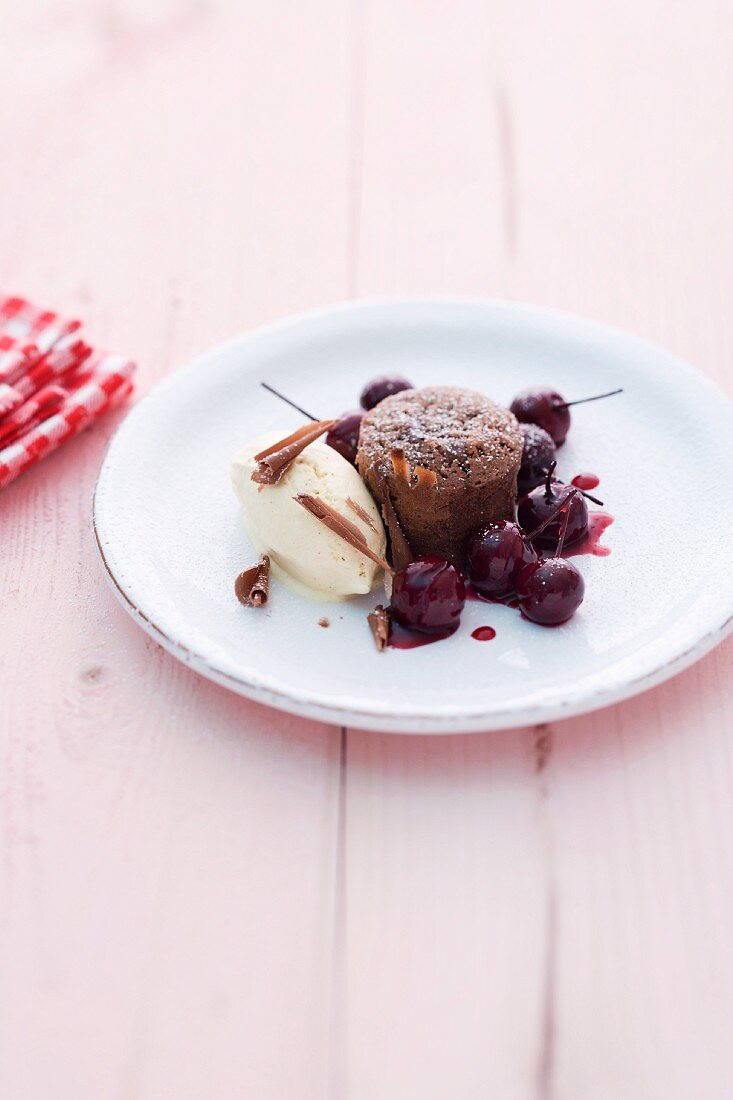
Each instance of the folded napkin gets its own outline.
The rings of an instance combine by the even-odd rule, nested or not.
[[[62,317],[52,311],[42,310],[22,298],[0,295],[0,489],[129,395],[135,364],[125,357],[95,350],[77,336],[81,321]]]

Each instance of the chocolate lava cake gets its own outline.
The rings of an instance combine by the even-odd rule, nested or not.
[[[411,555],[439,554],[460,567],[464,560],[465,539],[481,524],[513,518],[523,440],[514,414],[478,393],[455,387],[432,387],[419,390],[405,390],[383,400],[364,416],[360,431],[357,461],[359,472],[382,509],[391,538],[394,567],[400,568]]]

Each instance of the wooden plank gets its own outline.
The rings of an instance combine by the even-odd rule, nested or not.
[[[343,897],[345,1056],[340,1073],[350,1097],[577,1097],[687,1100],[692,1094],[726,1098],[733,1088],[725,1037],[730,1032],[733,988],[729,926],[731,905],[730,674],[733,645],[729,642],[677,680],[624,705],[550,728],[465,739],[388,738],[348,732]],[[362,219],[357,284],[361,293],[451,291],[518,298],[576,311],[635,330],[686,356],[731,390],[731,327],[726,302],[733,268],[733,130],[732,19],[729,6],[712,0],[702,5],[556,3],[421,5],[419,20],[410,4],[370,4],[364,127]]]
[[[157,1098],[322,1096],[328,1078],[339,732],[255,706],[203,681],[164,654],[132,624],[106,588],[94,557],[90,526],[91,488],[114,421],[107,420],[9,488],[0,501],[0,589],[3,593],[1,870],[3,1030],[0,1051],[0,1091],[4,1097]],[[7,217],[0,223],[3,285],[84,316],[94,340],[139,357],[141,391],[182,360],[218,339],[290,311],[342,296],[346,292],[351,23],[337,1],[319,4],[319,19],[290,5],[134,3],[15,5],[0,3],[7,68],[0,72],[0,117],[5,137],[0,177]]]
[[[540,777],[534,774],[532,733],[527,731],[473,737],[411,738],[349,732],[347,754],[345,912],[346,977],[343,990],[346,1045],[342,1077],[351,1098],[418,1095],[433,1100],[447,1096],[532,1096],[542,1071],[544,1032],[543,990],[553,935],[553,882],[545,862],[544,809]]]
[[[408,738],[349,733],[347,745],[344,905],[344,1051],[340,1094],[358,1098],[417,1095],[424,1098],[532,1095],[544,1071],[545,1024],[542,997],[552,933],[554,885],[545,872],[542,788],[534,770],[533,731],[466,738]],[[485,4],[423,5],[418,20],[409,4],[372,4],[367,49],[363,216],[358,286],[360,291],[485,293],[515,244],[515,202],[507,159],[513,156],[505,104],[490,61],[491,22]]]
[[[545,730],[430,741],[339,732],[276,715],[199,681],[142,637],[112,600],[96,570],[87,523],[92,483],[113,423],[110,419],[12,487],[0,500],[0,587],[3,603],[0,957],[4,1027],[0,1058],[2,1096],[267,1097],[577,1097],[682,1100],[730,1096],[731,948],[731,643],[672,683],[614,709]],[[309,5],[131,0],[122,7],[99,0],[78,10],[3,2],[0,187],[12,216],[0,222],[3,283],[84,315],[96,340],[139,357],[142,389],[212,340],[283,313],[349,294],[459,292],[526,298],[615,322],[661,341],[731,387],[730,269],[733,256],[732,12],[724,0],[692,4],[491,3],[387,0]]]
[[[554,732],[554,746],[546,771],[550,857],[558,887],[552,1081],[557,1095],[579,1095],[685,1098],[696,1094],[722,1099],[732,1093],[733,1076],[728,1055],[733,995],[733,953],[729,932],[733,911],[731,762],[731,648],[728,644],[715,656],[647,695],[594,716],[562,724]]]

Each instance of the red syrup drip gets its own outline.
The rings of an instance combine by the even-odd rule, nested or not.
[[[496,630],[490,626],[480,626],[472,632],[471,637],[480,641],[488,641],[494,639],[496,636]]]
[[[412,649],[440,641],[455,633],[455,629],[443,632],[432,634],[411,630],[403,626],[393,618],[390,626],[388,646],[399,649]]]
[[[562,557],[568,557],[584,555],[607,556],[612,552],[609,547],[600,544],[600,540],[607,528],[614,522],[614,518],[611,514],[601,511],[589,512],[587,534],[576,544],[564,549]]]
[[[600,480],[595,474],[589,473],[581,473],[572,479],[572,485],[580,490],[589,491],[596,487],[600,484]]]
[[[515,609],[519,607],[519,603],[515,596],[498,599],[499,598],[488,598],[483,596],[478,593],[470,582],[466,582],[466,600],[505,606]]]

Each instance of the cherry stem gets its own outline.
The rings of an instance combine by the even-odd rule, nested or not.
[[[551,481],[552,483],[552,476],[555,470],[557,463],[555,459],[550,465],[547,470],[545,485],[545,498],[549,499],[552,494]]]
[[[565,508],[570,499],[580,492],[576,487],[568,487],[569,491],[558,504],[556,508],[548,515],[542,523],[530,533],[525,536],[530,542],[547,528]]]
[[[623,392],[623,388],[619,388],[612,391],[582,399],[579,399],[568,402],[562,402],[555,405],[555,408],[569,408],[578,405],[595,401],[609,397]]]
[[[586,491],[578,489],[578,491],[586,498],[590,500],[597,505],[601,507],[604,507],[604,502],[598,498],[592,495]]]
[[[313,416],[294,402],[265,382],[260,382],[261,386],[269,392],[293,408],[304,416],[312,421],[317,422],[319,418]]]
[[[560,557],[562,552],[568,526],[570,514],[570,508],[568,507],[565,511],[559,534],[559,539],[555,557]],[[566,503],[569,501],[571,493],[566,498]]]

